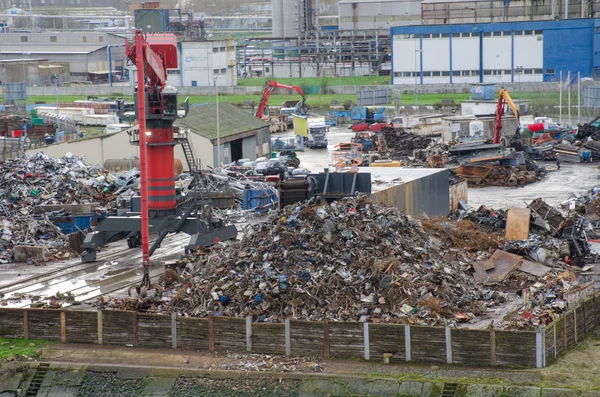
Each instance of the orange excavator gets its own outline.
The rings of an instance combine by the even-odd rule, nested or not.
[[[268,103],[268,100],[274,89],[277,88],[292,90],[296,91],[300,94],[302,98],[296,107],[296,111],[302,113],[306,113],[308,109],[305,103],[305,96],[302,89],[297,86],[290,86],[281,84],[275,81],[268,81],[262,96],[261,100],[256,116],[257,118],[261,119],[263,118],[265,109]]]
[[[522,144],[520,133],[521,128],[520,121],[520,115],[519,110],[506,89],[501,88],[499,92],[496,113],[494,132],[493,143],[498,145],[502,140],[502,117],[504,113],[504,106],[507,105],[512,109],[516,119],[517,127],[516,131],[510,142],[511,146]]]

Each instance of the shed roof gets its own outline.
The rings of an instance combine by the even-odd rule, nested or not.
[[[219,132],[220,138],[229,137],[239,134],[263,128],[268,126],[268,124],[240,108],[228,103],[219,103]],[[199,107],[191,108],[186,118],[180,119],[176,121],[175,125],[187,127],[193,132],[208,139],[213,140],[217,138],[217,123],[216,104],[208,104]]]

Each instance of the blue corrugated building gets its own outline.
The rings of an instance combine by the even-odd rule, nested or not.
[[[565,81],[569,72],[574,76],[580,71],[582,77],[600,76],[600,19],[572,19],[572,20],[471,24],[403,26],[392,27],[390,32],[392,41],[392,84],[464,83],[484,83],[558,81],[561,73]]]

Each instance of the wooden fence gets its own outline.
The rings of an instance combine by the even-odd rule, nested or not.
[[[0,336],[7,337],[59,341],[63,343],[86,343],[110,345],[129,345],[153,348],[165,348],[240,352],[373,360],[381,361],[385,352],[393,354],[392,361],[409,361],[435,363],[453,363],[467,365],[490,365],[520,367],[542,366],[538,352],[543,350],[539,332],[455,329],[451,328],[368,323],[332,322],[311,322],[287,320],[283,323],[255,323],[252,319],[222,317],[194,318],[178,316],[107,310],[95,312],[89,311],[31,309],[0,309]]]
[[[539,328],[538,332],[524,331],[479,330],[369,323],[333,322],[312,322],[287,320],[283,323],[257,323],[248,318],[215,317],[199,318],[109,310],[88,311],[32,309],[0,309],[0,336],[5,337],[59,341],[63,343],[83,343],[197,350],[244,352],[332,358],[360,359],[381,361],[385,353],[393,354],[392,361],[406,361],[484,366],[528,367],[544,367],[556,360],[559,355],[577,344],[600,323],[600,294],[590,297],[546,327]]]

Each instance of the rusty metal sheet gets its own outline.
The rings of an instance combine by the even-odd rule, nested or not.
[[[493,168],[484,166],[476,166],[460,165],[456,170],[457,175],[462,177],[475,184],[478,184],[484,179],[492,172]]]
[[[542,277],[552,269],[538,262],[535,262],[523,259],[519,270],[525,273],[531,274],[538,277]]]
[[[531,211],[529,208],[512,208],[508,210],[506,225],[506,229],[505,238],[510,241],[513,240],[527,240],[529,236],[530,223]]]
[[[521,256],[513,254],[500,250],[496,250],[492,256],[490,257],[488,261],[478,262],[474,264],[475,274],[475,279],[480,282],[487,283],[492,283],[501,281],[522,263],[523,258]],[[487,265],[489,268],[489,263],[493,264],[493,268],[489,270],[484,270]]]

